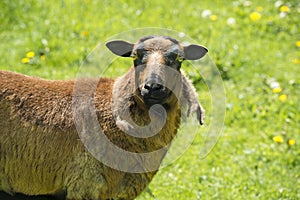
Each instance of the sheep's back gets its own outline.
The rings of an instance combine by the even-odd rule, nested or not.
[[[5,102],[9,104],[11,111],[9,114],[10,117],[19,117],[22,122],[36,125],[55,126],[62,129],[69,128],[73,125],[72,122],[71,109],[72,89],[75,81],[53,81],[30,77],[12,72],[2,71],[0,74],[0,99],[1,103]]]
[[[96,79],[81,79],[77,80],[79,83],[74,80],[63,81],[59,80],[47,80],[35,77],[31,77],[13,72],[4,71],[0,71],[0,98],[1,104],[8,103],[11,110],[7,115],[11,117],[19,117],[24,124],[28,123],[36,125],[59,128],[63,130],[68,130],[72,127],[74,127],[72,108],[72,101],[73,95],[79,95],[93,98],[97,87],[104,88],[97,90],[99,98],[97,99],[99,104],[110,107],[110,103],[111,93],[110,89],[114,83],[113,79],[104,78]],[[74,92],[74,85],[77,91]],[[80,85],[80,89],[76,87]]]
[[[72,108],[73,88],[76,81],[53,81],[35,78],[11,72],[4,71],[0,71],[0,189],[9,192],[19,192],[30,195],[43,194],[53,194],[61,192],[67,185],[76,184],[73,179],[80,179],[82,173],[89,173],[88,170],[84,172],[85,167],[96,165],[101,171],[102,165],[92,158],[84,147],[79,137],[75,127],[72,112]],[[109,79],[100,79],[98,80],[83,80],[87,82],[106,85],[113,84],[113,80]],[[102,184],[100,175],[90,174],[98,183],[98,187]],[[90,88],[80,88],[84,94],[92,94],[94,91],[84,92]],[[84,179],[80,186],[85,193]]]

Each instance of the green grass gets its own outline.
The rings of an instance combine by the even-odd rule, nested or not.
[[[300,4],[297,0],[283,1],[290,9],[285,18],[280,18],[280,8],[274,6],[276,1],[270,0],[263,1],[253,0],[249,6],[243,1],[177,1],[171,2],[158,0],[148,1],[121,1],[63,0],[51,1],[39,0],[17,1],[1,0],[0,5],[0,18],[1,22],[0,35],[0,69],[13,71],[51,79],[74,79],[83,60],[99,43],[118,33],[136,28],[151,27],[167,28],[184,33],[209,48],[209,53],[221,72],[226,90],[226,111],[225,128],[215,148],[205,159],[200,159],[199,155],[203,139],[199,135],[187,151],[176,162],[160,171],[149,186],[148,191],[139,196],[137,200],[153,199],[300,199],[300,98],[300,47],[295,44],[300,38]],[[208,92],[199,74],[189,73],[199,91],[200,98],[203,102],[204,107],[208,109],[208,119],[211,112]],[[124,71],[130,66],[118,64],[111,67],[111,76],[115,76],[119,70]],[[282,90],[278,93],[274,93],[269,85],[273,82],[278,82]],[[26,64],[20,61],[32,50],[36,55]],[[202,18],[202,12],[207,9],[218,18],[210,17]],[[261,17],[256,21],[251,20],[250,14],[257,11]],[[235,18],[235,24],[227,25],[228,18]],[[275,136],[282,137],[283,143],[274,141]],[[287,144],[290,139],[296,140],[295,146]],[[288,98],[282,102],[279,97],[283,98],[285,94]],[[199,130],[205,132],[207,126]],[[184,69],[190,71],[186,65]]]

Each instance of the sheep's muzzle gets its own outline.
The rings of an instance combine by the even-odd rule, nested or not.
[[[146,105],[151,106],[155,104],[164,104],[167,100],[170,97],[171,93],[166,87],[164,87],[162,83],[156,81],[150,80],[145,83],[141,89],[141,95]]]

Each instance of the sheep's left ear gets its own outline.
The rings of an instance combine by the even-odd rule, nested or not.
[[[190,60],[196,60],[201,58],[208,52],[207,48],[203,47],[203,46],[191,44],[191,45],[184,46],[184,55],[185,59]]]
[[[106,46],[110,51],[119,56],[125,57],[129,57],[131,54],[134,44],[129,43],[125,41],[119,40],[113,40],[115,41],[110,41],[106,43]]]

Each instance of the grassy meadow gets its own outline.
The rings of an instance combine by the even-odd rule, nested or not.
[[[98,43],[105,41],[114,35],[137,28],[152,27],[166,28],[185,34],[209,49],[209,55],[220,71],[226,92],[226,114],[223,131],[214,149],[204,158],[199,157],[202,139],[199,134],[186,152],[175,162],[159,171],[147,190],[139,196],[137,200],[212,199],[280,199],[293,200],[300,199],[300,53],[300,2],[296,0],[256,0],[246,1],[242,0],[230,1],[213,0],[209,1],[167,1],[155,0],[149,1],[101,0],[58,0],[54,1],[38,0],[19,1],[15,0],[0,0],[0,42],[0,69],[14,71],[29,75],[52,79],[72,79],[76,78],[80,65]],[[198,90],[204,108],[210,108],[210,102],[205,100],[209,94],[200,77],[192,73],[188,73]],[[112,65],[112,73],[129,69],[128,65]],[[208,124],[211,111],[207,109]],[[189,71],[188,66],[183,66],[184,70]],[[202,127],[199,131],[204,131],[208,127]]]

